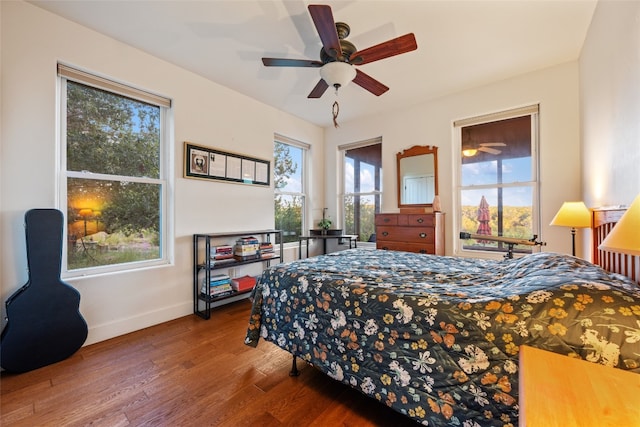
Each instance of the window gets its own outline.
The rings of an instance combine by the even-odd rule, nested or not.
[[[61,85],[61,204],[67,218],[66,231],[67,239],[64,260],[66,273],[75,275],[127,269],[167,262],[167,158],[166,115],[171,101],[92,75],[59,64],[58,69]]]
[[[458,231],[466,232],[478,236],[485,235],[509,237],[528,240],[539,233],[537,165],[538,161],[536,149],[537,133],[537,106],[482,118],[478,118],[456,123],[457,132],[460,138],[458,189],[459,210],[458,221]],[[468,240],[457,240],[456,247],[460,251],[506,252],[509,246],[505,243],[477,238]],[[513,248],[515,253],[531,253],[533,246],[518,245]]]
[[[276,134],[274,145],[274,174],[275,200],[274,204],[275,216],[275,228],[283,231],[283,243],[297,242],[305,227],[305,172],[304,168],[306,154],[309,147],[308,145]]]
[[[354,144],[346,147],[339,147],[344,153],[344,194],[343,198],[344,228],[345,234],[358,234],[360,242],[375,241],[375,214],[379,213],[381,201],[382,163],[382,145],[379,138],[374,141]]]

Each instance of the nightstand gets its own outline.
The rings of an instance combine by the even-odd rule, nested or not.
[[[519,396],[519,426],[536,427],[599,427],[640,426],[640,374],[609,367],[522,345],[520,349]]]

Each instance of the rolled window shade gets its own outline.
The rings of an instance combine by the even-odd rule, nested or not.
[[[108,79],[91,74],[62,64],[58,64],[58,75],[73,81],[111,92],[152,105],[168,108],[171,108],[171,99],[142,90]]]
[[[337,149],[340,150],[349,150],[366,146],[368,146],[381,143],[382,142],[382,138],[381,136],[379,137],[375,137],[370,139],[354,142],[343,144],[338,146]]]
[[[482,115],[459,120],[454,121],[454,127],[460,127],[474,125],[488,122],[497,121],[510,118],[538,113],[539,111],[539,104],[533,104],[535,105],[526,106],[490,114]]]
[[[274,140],[278,142],[298,147],[307,150],[311,149],[311,145],[307,143],[276,133],[274,135]]]

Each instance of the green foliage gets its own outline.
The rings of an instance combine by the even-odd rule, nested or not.
[[[283,230],[283,239],[284,243],[297,241],[302,229],[302,217],[303,201],[302,197],[293,195],[282,195],[276,194],[274,202],[275,216],[275,228]],[[284,189],[290,177],[296,173],[298,166],[293,160],[288,145],[276,141],[274,145],[274,185],[276,189]]]
[[[295,196],[285,196],[277,195],[275,198],[275,227],[278,229],[283,230],[283,241],[284,243],[297,241],[302,228],[302,201],[301,197]]]
[[[159,108],[69,81],[68,85],[67,114],[67,169],[74,171],[87,171],[115,175],[158,178],[160,171],[160,151]]]
[[[290,149],[288,145],[276,141],[274,145],[274,184],[276,189],[281,189],[285,187],[288,179],[297,171],[297,165],[290,156]]]
[[[532,213],[531,207],[515,206],[505,206],[502,210],[502,230],[499,234],[498,221],[498,208],[494,206],[489,206],[490,218],[489,224],[491,229],[491,235],[515,238],[520,239],[529,239],[533,236]],[[481,222],[478,221],[478,206],[462,206],[462,231],[468,232],[475,235]],[[496,242],[491,241],[481,242],[472,239],[464,243],[465,247],[474,246],[482,246],[482,248],[504,246]],[[516,247],[530,252],[530,247],[522,245]]]
[[[531,207],[514,206],[504,206],[502,213],[503,218],[502,221],[503,225],[501,235],[507,237],[530,239],[533,233]],[[478,206],[462,206],[462,231],[466,231],[475,234],[480,223],[477,218]],[[489,206],[490,216],[489,224],[493,235],[498,235],[498,211],[497,207]]]
[[[114,187],[112,196],[110,201],[106,203],[102,217],[106,227],[106,231],[110,233],[121,232],[128,234],[136,233],[143,229],[159,230],[159,220],[160,198],[159,187],[155,185],[124,182],[114,182]]]
[[[92,251],[88,248],[94,246],[69,247],[68,262],[70,269],[125,262],[159,257],[160,205],[160,186],[156,184],[145,184],[121,181],[122,177],[160,178],[160,108],[74,82],[67,81],[67,136],[66,140],[67,170],[119,176],[113,180],[92,179],[90,174],[85,178],[69,178],[67,184],[67,218],[70,224],[79,220],[80,210],[87,208],[100,214],[93,220],[99,220],[107,233],[115,235],[140,236],[144,234],[143,230],[150,230],[153,237],[147,239],[155,249],[134,245],[127,250],[120,241],[118,251]],[[75,239],[78,233],[69,227],[70,239]]]
[[[371,235],[375,233],[375,214],[376,212],[375,205],[370,197],[360,197],[348,196],[344,198],[345,218],[345,234],[359,234],[359,241],[368,241]],[[356,228],[356,219],[359,224],[359,232]]]
[[[77,269],[155,259],[160,258],[159,239],[159,233],[153,230],[141,229],[135,235],[118,232],[110,234],[102,232],[83,238],[70,244],[67,261],[69,269]]]
[[[70,270],[100,266],[119,264],[157,259],[160,257],[159,247],[155,247],[153,250],[143,251],[139,249],[135,248],[104,252],[94,252],[87,250],[70,252],[68,258],[68,265]]]
[[[332,221],[328,218],[323,218],[323,219],[319,221],[317,225],[323,229],[325,229],[325,230],[330,228],[332,224]]]

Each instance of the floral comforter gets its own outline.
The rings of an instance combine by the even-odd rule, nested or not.
[[[518,422],[518,354],[520,345],[527,345],[617,368],[640,372],[640,287],[624,277],[609,273],[579,258],[550,253],[537,253],[518,259],[497,261],[437,256],[392,251],[353,249],[270,267],[264,272],[254,290],[252,311],[245,343],[253,347],[263,338],[305,360],[331,377],[348,385],[425,425],[434,426],[516,426]]]

